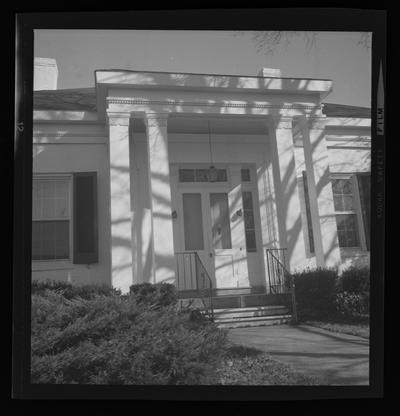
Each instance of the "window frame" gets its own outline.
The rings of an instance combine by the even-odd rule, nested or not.
[[[37,265],[54,263],[59,264],[72,264],[73,258],[73,195],[72,188],[73,178],[73,174],[69,173],[34,173],[32,176],[32,189],[34,180],[55,180],[68,179],[68,206],[69,212],[68,219],[69,225],[68,223],[69,240],[68,242],[69,254],[68,258],[56,259],[35,259],[31,258],[32,263]],[[33,211],[31,216],[32,226],[34,221],[54,221],[54,219],[33,220]],[[33,191],[32,193],[32,211],[33,209]],[[31,246],[32,246],[33,236],[32,234]]]
[[[356,219],[357,232],[358,236],[358,246],[338,246],[343,250],[360,250],[367,251],[367,246],[366,242],[365,229],[363,222],[361,204],[360,195],[357,178],[357,172],[352,173],[336,173],[330,175],[331,185],[333,180],[343,179],[344,180],[350,180],[352,188],[353,206],[353,211],[335,211],[335,220],[337,215],[355,215]],[[332,195],[333,193],[333,186],[332,188]]]

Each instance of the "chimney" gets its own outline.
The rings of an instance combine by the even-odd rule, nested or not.
[[[258,74],[258,76],[267,78],[270,77],[274,77],[281,78],[281,70],[279,69],[267,68],[263,67]]]
[[[58,70],[56,60],[51,58],[34,57],[34,90],[57,90]]]

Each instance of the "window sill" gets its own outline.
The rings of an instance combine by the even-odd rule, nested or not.
[[[340,251],[342,256],[366,256],[369,254],[369,250],[361,248],[362,247],[340,247]]]
[[[43,271],[64,270],[72,270],[73,268],[71,261],[65,260],[56,260],[52,261],[42,260],[33,260],[32,263],[32,271]]]

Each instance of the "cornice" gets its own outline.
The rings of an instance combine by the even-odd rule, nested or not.
[[[308,128],[311,130],[325,130],[327,120],[326,117],[311,116],[307,116],[307,120]]]
[[[108,104],[136,105],[147,106],[151,105],[164,106],[195,106],[206,107],[229,108],[256,108],[265,109],[302,110],[309,111],[322,109],[322,105],[318,105],[286,104],[281,105],[264,103],[246,103],[224,102],[215,102],[193,101],[171,100],[148,100],[128,98],[112,97],[107,97]]]
[[[270,117],[271,123],[274,129],[278,130],[283,129],[290,129],[290,131],[293,127],[293,119],[292,117],[288,117],[277,115],[271,115]]]

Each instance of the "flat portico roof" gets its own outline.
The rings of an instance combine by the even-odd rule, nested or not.
[[[299,77],[295,77],[271,76],[265,77],[261,75],[249,75],[239,74],[233,75],[209,73],[204,73],[182,72],[159,71],[137,70],[132,70],[119,68],[117,69],[101,69],[95,70],[95,73],[99,71],[104,72],[121,72],[144,73],[167,74],[194,75],[212,76],[221,77],[233,77],[256,78],[270,78],[293,79],[314,80],[327,81],[332,81],[332,79],[318,78]]]
[[[227,75],[194,73],[143,71],[118,69],[95,70],[95,82],[96,88],[103,86],[122,86],[156,88],[165,89],[182,88],[199,90],[204,89],[223,90],[235,92],[243,91],[257,93],[271,93],[300,94],[314,94],[318,96],[321,101],[325,97],[332,91],[332,80],[323,79],[300,78],[253,76]]]

